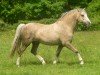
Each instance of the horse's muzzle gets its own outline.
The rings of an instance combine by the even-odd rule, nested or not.
[[[91,22],[89,21],[85,22],[84,22],[87,27],[89,27],[91,24]]]

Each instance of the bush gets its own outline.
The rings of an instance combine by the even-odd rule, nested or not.
[[[92,23],[91,28],[90,26],[89,30],[100,30],[100,24],[99,26],[100,22],[100,1],[98,0],[94,0],[90,3],[89,4],[87,8],[87,12],[89,16]]]
[[[60,1],[53,3],[52,1],[46,0],[41,0],[34,2],[35,1],[31,2],[32,1],[28,2],[27,0],[23,2],[23,4],[20,3],[22,2],[18,0],[18,1],[15,0],[15,3],[13,0],[12,2],[8,0],[7,2],[7,0],[5,1],[3,3],[3,0],[0,4],[0,9],[1,7],[0,15],[1,17],[4,21],[5,22],[13,24],[14,23],[18,22],[18,20],[27,20],[25,19],[29,20],[33,20],[36,19],[34,20],[38,19],[37,20],[45,18],[57,18],[59,15],[63,10],[64,1]]]
[[[74,0],[76,1],[70,0],[4,0],[0,1],[0,19],[2,19],[5,23],[9,23],[13,25],[14,23],[18,23],[19,20],[21,20],[25,21],[23,20],[27,21],[25,20],[30,21],[35,20],[46,23],[54,22],[61,14],[62,13],[68,10],[70,10],[77,7],[81,7],[83,8],[85,7],[92,23],[92,26],[88,29],[90,30],[94,30],[98,29],[96,30],[100,29],[100,25],[99,27],[100,21],[99,22],[100,18],[100,14],[99,16],[100,10],[99,11],[100,7],[100,1],[98,0]],[[85,28],[82,24],[78,26],[78,30],[85,30]],[[0,26],[3,26],[2,23]],[[44,20],[41,20],[42,19]],[[45,20],[47,21],[44,21]]]

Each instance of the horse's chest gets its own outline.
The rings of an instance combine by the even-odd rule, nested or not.
[[[62,33],[60,36],[60,40],[65,42],[70,41],[72,41],[73,35],[74,34],[68,33]]]

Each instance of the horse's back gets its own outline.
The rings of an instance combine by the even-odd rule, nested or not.
[[[51,24],[52,25],[46,25],[38,23],[30,23],[26,24],[23,28],[23,34],[22,32],[23,39],[34,41],[36,41],[46,44],[58,44],[59,42],[59,34],[54,30],[57,30],[57,26],[55,29],[55,25]]]

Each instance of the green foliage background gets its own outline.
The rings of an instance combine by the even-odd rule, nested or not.
[[[100,0],[1,0],[0,3],[0,29],[2,28],[6,28],[10,25],[16,26],[15,23],[17,23],[17,25],[23,21],[24,22],[34,21],[34,20],[44,23],[52,23],[58,19],[60,17],[61,13],[65,12],[72,9],[79,7],[82,8],[86,8],[88,14],[92,22],[92,24],[90,28],[88,29],[91,30],[99,30],[100,28],[99,23],[100,25]],[[85,30],[83,26],[81,24],[78,28],[78,30]]]

